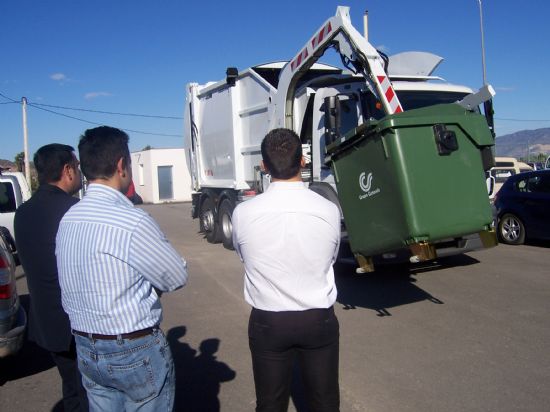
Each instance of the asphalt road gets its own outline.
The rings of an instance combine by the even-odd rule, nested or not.
[[[339,292],[336,311],[341,327],[340,380],[342,412],[499,411],[545,411],[550,402],[550,296],[549,243],[514,247],[502,245],[492,249],[451,258],[438,265],[430,265],[409,270],[400,268],[356,276],[353,266],[337,266],[337,285]],[[190,204],[142,206],[155,217],[173,244],[189,262],[190,280],[186,287],[163,297],[164,315],[163,328],[169,337],[177,369],[177,389],[176,410],[181,411],[253,411],[255,399],[246,332],[249,309],[243,298],[242,266],[235,253],[207,243],[198,232],[198,222],[190,220]],[[0,411],[28,412],[59,410],[60,384],[56,369],[43,351],[29,343],[16,358],[0,363]],[[295,383],[291,411],[305,412],[299,383]],[[19,268],[18,289],[24,304],[29,304],[25,276]]]

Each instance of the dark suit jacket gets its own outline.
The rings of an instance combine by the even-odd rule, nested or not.
[[[59,224],[61,219],[71,206],[77,203],[78,199],[69,195],[62,190],[55,186],[45,184],[40,186],[36,193],[26,202],[18,208],[15,215],[14,228],[18,255],[26,275],[28,287],[30,293],[29,338],[42,347],[52,352],[68,351],[71,345],[72,337],[69,319],[62,307],[61,297],[55,253],[55,240]]]

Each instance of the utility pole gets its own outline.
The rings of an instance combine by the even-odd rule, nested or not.
[[[31,187],[31,178],[29,158],[28,147],[27,117],[26,110],[27,102],[26,97],[22,97],[23,130],[24,146],[24,159],[25,175],[29,188]]]
[[[479,7],[480,21],[481,42],[482,62],[483,80],[483,84],[485,85],[487,84],[486,75],[485,54],[484,37],[483,22],[482,1],[483,0],[478,0]]]

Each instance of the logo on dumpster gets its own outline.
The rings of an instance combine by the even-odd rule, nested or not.
[[[359,177],[359,185],[364,194],[358,196],[360,200],[367,198],[380,193],[380,188],[377,188],[371,191],[372,185],[373,175],[371,171],[367,176],[366,172],[362,172]]]

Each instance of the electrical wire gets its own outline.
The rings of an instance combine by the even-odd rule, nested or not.
[[[27,106],[48,112],[52,114],[83,122],[94,125],[101,126],[105,123],[98,123],[87,120],[55,111],[47,109],[41,106],[53,107],[65,109],[95,112],[106,114],[121,115],[156,118],[175,119],[181,119],[181,118],[165,116],[141,115],[125,113],[120,113],[97,111],[84,109],[80,109],[57,106],[33,103],[27,102]],[[171,134],[147,132],[143,131],[123,128],[121,130],[132,133],[156,136],[171,137],[182,137],[178,134]],[[0,92],[0,96],[10,101],[4,103],[15,103],[22,104],[22,102],[13,99]]]
[[[99,126],[103,126],[105,124],[90,121],[76,117],[57,112],[41,107],[37,106],[34,104],[28,104],[28,106],[54,114],[65,117],[75,120],[81,121],[86,123]],[[149,135],[169,137],[181,137],[181,135],[171,134],[157,133],[147,132],[136,130],[131,129],[121,128],[121,130],[128,132],[140,134]]]
[[[20,102],[13,99],[9,97],[4,95],[5,94],[0,93],[0,96],[10,101],[10,103],[20,103]]]
[[[495,120],[506,121],[526,122],[550,122],[550,119],[525,119],[507,118],[495,118]]]
[[[32,104],[36,106],[41,106],[68,110],[89,112],[105,114],[138,117],[153,118],[182,120],[182,117],[171,116],[151,115],[144,114],[126,113],[115,112],[95,110],[79,108],[67,107],[62,106],[52,105],[37,103]]]

